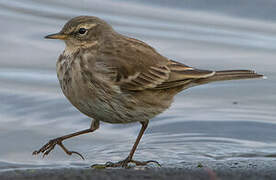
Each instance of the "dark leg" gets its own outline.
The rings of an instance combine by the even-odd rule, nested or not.
[[[82,159],[84,159],[82,155],[79,153],[74,151],[70,151],[63,145],[62,141],[66,139],[67,139],[80,135],[92,132],[99,128],[99,121],[95,120],[93,120],[89,129],[84,130],[70,134],[56,138],[51,140],[40,149],[38,151],[34,151],[33,154],[34,155],[38,155],[36,154],[42,153],[43,155],[43,157],[49,154],[55,147],[55,145],[59,145],[64,151],[66,154],[70,155],[75,154],[79,155]]]
[[[131,160],[134,154],[141,139],[148,125],[148,121],[144,121],[146,122],[141,122],[142,126],[139,133],[137,138],[131,150],[129,155],[128,155],[127,159],[130,159]]]
[[[108,162],[104,165],[100,165],[98,164],[92,165],[92,167],[97,168],[114,167],[128,167],[128,163],[133,163],[137,165],[138,166],[146,165],[151,162],[153,162],[159,165],[160,167],[160,164],[156,161],[151,160],[143,162],[137,161],[136,161],[132,159],[134,154],[141,139],[148,125],[148,121],[143,121],[145,122],[140,122],[142,125],[141,129],[135,142],[127,158],[123,160],[116,163]]]

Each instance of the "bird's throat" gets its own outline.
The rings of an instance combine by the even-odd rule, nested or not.
[[[79,51],[80,47],[76,46],[67,45],[63,53],[64,56],[70,57],[77,53]]]
[[[80,49],[84,49],[96,47],[98,45],[98,41],[96,41],[89,43],[85,43],[81,45],[77,46],[70,44],[66,44],[66,47],[64,51],[63,55],[70,57],[77,53]]]

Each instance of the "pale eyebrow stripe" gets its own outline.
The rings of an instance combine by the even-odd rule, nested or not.
[[[91,29],[96,26],[98,25],[96,24],[81,24],[78,26],[78,30],[80,28]]]

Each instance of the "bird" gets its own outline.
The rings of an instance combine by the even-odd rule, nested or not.
[[[134,160],[133,156],[150,120],[170,107],[175,95],[188,88],[217,81],[259,78],[264,76],[251,70],[225,70],[219,71],[198,69],[181,63],[166,57],[162,55],[152,47],[146,43],[137,39],[121,34],[114,30],[112,26],[105,21],[95,16],[79,16],[71,19],[64,25],[60,32],[45,36],[45,38],[63,40],[66,46],[64,51],[60,55],[57,61],[56,66],[57,76],[63,93],[73,106],[74,106],[82,113],[91,118],[91,126],[87,129],[59,137],[51,140],[39,149],[33,152],[33,155],[41,154],[44,156],[48,155],[58,144],[67,155],[77,154],[83,159],[82,155],[75,151],[70,151],[63,145],[63,141],[76,136],[93,132],[98,129],[101,122],[116,124],[141,123],[141,128],[134,144],[128,156],[123,160],[116,162],[108,162],[101,165],[104,167],[128,167],[131,163],[137,165],[146,165],[152,162],[160,165],[156,160],[141,161]],[[97,164],[91,167],[97,167]]]

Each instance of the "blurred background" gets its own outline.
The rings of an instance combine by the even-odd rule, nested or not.
[[[87,160],[83,161],[77,156],[67,156],[58,146],[48,157],[32,156],[32,152],[42,146],[50,139],[90,127],[90,119],[79,112],[66,100],[61,91],[56,77],[55,66],[57,58],[64,48],[64,42],[42,39],[45,35],[58,32],[67,21],[74,16],[85,15],[97,16],[112,24],[117,32],[142,40],[156,48],[158,52],[170,58],[194,67],[213,70],[232,69],[251,69],[266,75],[269,79],[264,79],[220,82],[192,88],[182,92],[175,97],[175,103],[164,113],[153,119],[135,154],[135,159],[144,160],[155,159],[165,166],[177,166],[190,161],[238,159],[243,158],[276,158],[276,71],[276,34],[276,18],[275,13],[276,1],[272,0],[157,0],[136,0],[132,1],[122,0],[83,0],[79,1],[69,0],[16,0],[10,1],[0,0],[0,162],[0,169],[35,167],[74,166],[85,166],[95,163],[121,160],[127,156],[140,128],[140,124],[114,125],[102,123],[100,129],[94,133],[72,138],[64,143],[68,149],[82,153]]]

